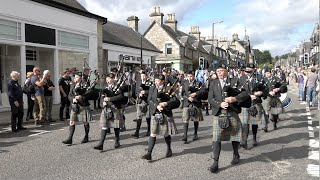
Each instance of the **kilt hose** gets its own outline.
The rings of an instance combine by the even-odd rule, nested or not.
[[[197,106],[197,115],[195,117],[191,117],[188,111],[189,107],[183,107],[182,117],[182,121],[185,123],[189,123],[190,120],[196,122],[202,121],[204,120],[201,108],[198,108]]]
[[[253,105],[257,108],[258,111],[257,115],[254,117],[249,114],[249,108],[242,108],[242,111],[240,115],[239,114],[241,121],[242,125],[248,124],[255,125],[264,125],[268,122],[266,118],[267,118],[265,112],[261,103]]]
[[[79,114],[78,114],[71,110],[70,117],[70,121],[81,122],[88,122],[93,121],[91,111],[89,107],[89,106],[79,106],[79,111],[80,109]]]
[[[238,114],[235,112],[231,110],[228,110],[228,114],[230,115],[229,121],[230,119],[230,126],[226,129],[224,129],[220,128],[218,121],[218,116],[213,116],[213,136],[212,141],[218,141],[216,142],[227,141],[235,141],[240,142],[242,137],[242,126],[241,121]]]
[[[123,117],[123,110],[121,109],[112,108],[108,108],[108,110],[105,108],[104,108],[101,113],[100,118],[100,125],[103,129],[108,128],[122,128],[125,122],[124,118]]]
[[[164,118],[164,122],[163,125],[159,124],[155,119],[155,116],[152,116],[151,119],[151,123],[150,130],[151,134],[167,136],[169,135],[173,135],[178,134],[177,126],[176,125],[174,121],[173,117],[169,117],[163,114]]]

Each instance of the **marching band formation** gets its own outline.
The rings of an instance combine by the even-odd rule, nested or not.
[[[208,169],[213,173],[218,172],[218,167],[222,141],[232,141],[233,159],[231,164],[238,164],[240,160],[239,147],[248,148],[247,140],[251,126],[253,138],[253,146],[258,146],[257,135],[259,124],[266,133],[268,129],[268,123],[272,122],[275,131],[279,120],[279,114],[283,113],[283,102],[280,98],[282,94],[287,92],[287,86],[286,78],[278,76],[276,70],[265,69],[263,74],[257,71],[253,63],[239,69],[228,69],[225,64],[220,64],[215,72],[200,75],[206,80],[199,80],[198,73],[191,71],[174,76],[164,70],[162,74],[153,73],[149,71],[140,70],[135,87],[131,86],[128,77],[128,71],[124,71],[122,66],[106,75],[107,86],[98,95],[91,84],[85,78],[84,74],[76,74],[74,78],[74,86],[70,91],[74,94],[71,104],[69,135],[64,144],[72,144],[72,140],[75,129],[75,123],[81,121],[84,125],[85,135],[81,143],[89,142],[90,123],[92,119],[89,101],[101,96],[103,103],[103,108],[100,115],[101,137],[99,142],[93,149],[103,150],[106,136],[113,127],[115,138],[114,148],[120,148],[120,129],[125,127],[124,107],[128,102],[128,93],[134,92],[136,99],[136,119],[132,120],[136,123],[136,131],[131,135],[135,138],[139,138],[140,128],[145,117],[147,124],[148,147],[147,151],[141,158],[147,160],[152,160],[152,152],[156,142],[157,135],[164,136],[167,147],[166,157],[172,157],[171,136],[178,133],[173,113],[174,109],[182,108],[183,135],[181,141],[188,144],[188,133],[189,123],[193,122],[194,129],[192,141],[198,140],[198,130],[200,123],[204,120],[202,112],[204,108],[208,116],[208,108],[212,109],[212,116],[213,165]]]

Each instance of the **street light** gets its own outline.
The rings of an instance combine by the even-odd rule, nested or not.
[[[219,21],[217,22],[213,22],[212,25],[212,43],[213,41],[212,45],[214,42],[214,24],[218,24],[223,22],[224,21]]]

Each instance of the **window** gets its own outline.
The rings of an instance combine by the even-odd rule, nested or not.
[[[17,40],[21,40],[21,23],[16,22],[12,21],[4,20],[5,19],[0,19],[0,38],[6,39]]]
[[[58,46],[68,47],[77,48],[85,49],[89,49],[89,36],[85,36],[83,35],[66,32],[62,31],[58,31]]]
[[[26,50],[26,60],[29,61],[37,61],[37,52],[35,48],[29,48],[27,49]]]
[[[172,43],[167,43],[166,45],[165,43],[166,53],[167,54],[172,54]]]

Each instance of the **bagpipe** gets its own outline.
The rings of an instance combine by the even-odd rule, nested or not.
[[[278,102],[280,102],[282,108],[286,108],[290,105],[292,101],[290,97],[287,94],[287,90],[288,92],[287,86],[282,82],[277,81],[273,81],[272,84],[272,88],[275,89],[275,88],[279,88],[279,91],[274,94],[276,95],[273,96],[269,95],[270,99],[270,107],[277,107]]]
[[[144,91],[148,91],[152,85],[152,82],[149,80],[147,80],[145,84],[141,84],[139,88],[140,88],[140,90]],[[138,96],[137,99],[136,103],[139,104],[141,104],[143,100],[146,101],[147,101],[147,94],[142,94],[142,97]]]

